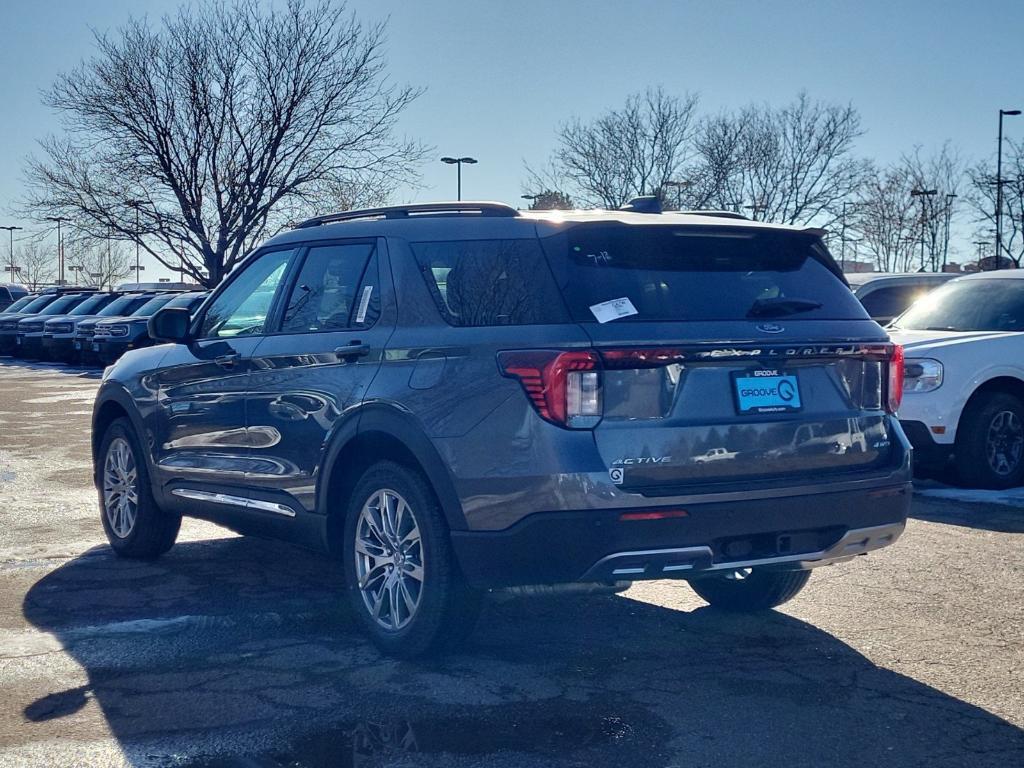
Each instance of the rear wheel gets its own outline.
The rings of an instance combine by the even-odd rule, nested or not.
[[[957,431],[955,450],[955,463],[958,481],[967,486],[992,489],[1004,489],[1024,484],[1024,403],[1016,396],[1001,392],[993,392],[976,397],[970,402],[961,418]]]
[[[126,418],[119,418],[111,424],[104,435],[97,457],[97,472],[102,524],[110,545],[118,555],[131,558],[148,559],[156,558],[171,548],[175,542],[181,523],[181,515],[166,512],[158,507],[152,496],[147,468],[132,426]]]
[[[401,657],[411,657],[447,647],[473,631],[483,597],[464,583],[454,561],[446,520],[423,475],[391,461],[382,461],[370,467],[359,480],[351,496],[347,512],[343,552],[348,590],[355,615],[373,640],[384,652]]]
[[[797,595],[807,583],[811,574],[810,570],[792,571],[767,570],[756,568],[742,568],[691,581],[690,585],[696,593],[713,607],[731,611],[744,612],[767,610],[783,604]]]

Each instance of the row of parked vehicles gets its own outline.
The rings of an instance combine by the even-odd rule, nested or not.
[[[147,328],[148,319],[158,310],[168,306],[192,311],[197,308],[206,294],[195,290],[134,287],[111,291],[68,286],[46,289],[39,293],[23,295],[0,312],[0,355],[12,355],[20,358],[88,365],[112,363],[129,350],[148,346],[153,343]]]

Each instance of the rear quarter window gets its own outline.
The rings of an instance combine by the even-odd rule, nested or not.
[[[569,322],[568,314],[538,241],[534,239],[501,239],[411,243],[412,249],[423,277],[443,319],[453,326],[485,326],[551,324]]]

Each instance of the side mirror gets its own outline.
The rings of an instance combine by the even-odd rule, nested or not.
[[[156,342],[183,342],[188,340],[191,317],[189,310],[182,308],[162,308],[150,317],[147,324],[149,336]]]

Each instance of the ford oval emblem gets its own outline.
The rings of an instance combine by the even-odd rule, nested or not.
[[[784,327],[774,323],[763,323],[756,326],[759,331],[770,334],[776,334],[784,331]]]

